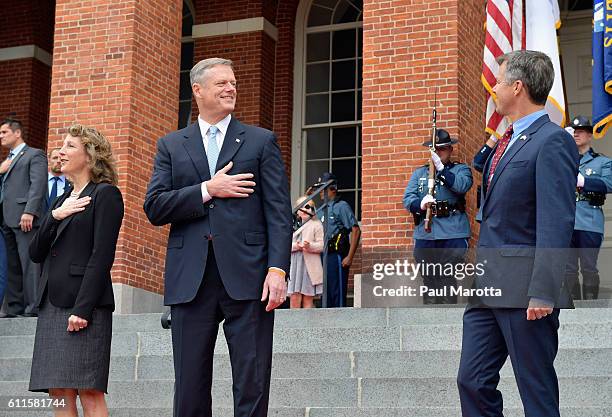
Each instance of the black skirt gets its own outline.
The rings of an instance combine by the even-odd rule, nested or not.
[[[92,319],[86,328],[76,332],[67,332],[70,309],[57,307],[51,304],[46,296],[39,310],[32,362],[29,390],[35,392],[47,392],[51,388],[94,389],[107,393],[112,332],[112,310],[103,308],[96,308],[93,312]]]

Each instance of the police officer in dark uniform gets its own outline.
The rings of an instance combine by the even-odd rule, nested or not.
[[[456,280],[454,276],[441,274],[434,266],[463,262],[471,234],[469,221],[465,212],[465,195],[473,184],[471,169],[465,164],[450,161],[454,146],[459,140],[452,139],[446,130],[438,128],[435,152],[431,150],[431,157],[436,168],[434,193],[435,197],[428,194],[428,183],[429,163],[414,171],[406,188],[403,199],[403,206],[412,213],[415,219],[414,238],[414,257],[416,261],[430,267],[430,271],[422,271],[424,285],[433,291],[424,295],[424,304],[449,304],[456,303],[456,295],[451,294],[450,287],[456,287]],[[426,232],[423,221],[429,203],[435,203],[434,215],[430,232]],[[431,140],[422,144],[431,147]]]
[[[324,183],[330,180],[335,181],[327,188],[328,204],[328,219],[325,218],[325,210],[319,210],[318,215],[325,228],[325,240],[327,251],[327,287],[324,291],[327,301],[327,307],[347,307],[347,297],[349,270],[359,243],[361,232],[356,218],[349,204],[338,197],[338,185],[336,176],[326,171],[318,180],[318,183]],[[324,196],[322,191],[320,196],[323,201]]]
[[[571,243],[572,250],[567,269],[566,281],[572,290],[573,299],[598,299],[600,279],[597,264],[598,253],[603,241],[605,217],[602,209],[607,193],[612,192],[612,160],[605,156],[594,151],[591,145],[593,137],[593,128],[589,120],[583,116],[576,116],[569,125],[574,130],[573,135],[581,157],[577,181],[575,225]],[[578,274],[579,268],[582,276],[582,289],[579,281]]]

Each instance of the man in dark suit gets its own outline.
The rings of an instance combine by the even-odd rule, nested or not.
[[[2,146],[9,149],[9,156],[0,164],[2,213],[3,217],[2,228],[6,243],[8,267],[8,284],[6,294],[6,317],[13,317],[17,315],[36,316],[35,302],[37,298],[36,289],[40,268],[30,260],[28,249],[33,232],[38,226],[37,222],[41,215],[46,190],[47,160],[44,151],[30,147],[24,142],[22,124],[16,120],[8,119],[0,123],[0,139]]]
[[[292,217],[287,178],[275,135],[268,130],[243,124],[232,116],[236,98],[236,82],[230,60],[212,58],[198,62],[191,70],[192,89],[199,111],[198,122],[159,139],[152,176],[143,207],[153,225],[171,224],[165,268],[165,304],[171,306],[175,382],[174,417],[210,417],[213,356],[219,321],[224,320],[224,330],[229,349],[232,367],[235,416],[267,416],[272,356],[273,312],[286,298],[285,276],[289,271],[292,230]]]
[[[509,355],[511,360],[526,417],[559,417],[559,392],[557,378],[553,365],[558,347],[559,307],[571,307],[569,292],[564,282],[566,251],[570,243],[574,222],[578,152],[574,142],[567,132],[550,121],[544,109],[554,78],[554,70],[550,59],[543,53],[532,51],[515,51],[498,57],[499,70],[494,91],[497,96],[497,111],[513,122],[506,134],[493,147],[487,146],[477,154],[474,165],[483,168],[480,236],[478,243],[478,261],[484,264],[485,274],[475,279],[475,287],[481,290],[490,287],[501,290],[501,296],[484,292],[480,300],[473,300],[464,313],[463,326],[463,342],[458,381],[463,417],[502,416],[502,395],[497,389],[500,370]]]
[[[65,175],[62,175],[60,155],[60,148],[56,148],[48,151],[48,163],[47,190],[46,197],[43,202],[43,206],[44,208],[43,213],[47,213],[52,205],[55,199],[63,194],[64,190],[68,188],[68,184]]]

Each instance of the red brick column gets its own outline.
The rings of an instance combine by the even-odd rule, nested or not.
[[[458,157],[460,161],[470,163],[474,155],[484,143],[488,135],[484,132],[485,120],[486,98],[480,79],[482,68],[482,58],[485,32],[483,26],[473,22],[485,22],[485,9],[481,2],[462,2],[458,13],[459,71],[458,81],[459,85],[459,134],[462,144],[459,149]],[[472,233],[472,245],[476,242],[478,237],[479,225],[475,220],[477,211],[476,204],[477,187],[481,184],[481,174],[472,169],[474,184],[467,196],[468,208],[468,216],[471,221]]]
[[[274,95],[274,115],[273,130],[277,135],[288,172],[291,173],[291,159],[293,115],[293,85],[295,37],[295,23],[297,8],[299,4],[297,0],[279,2],[277,16],[278,40],[276,50],[276,67],[275,71],[276,77]]]
[[[3,86],[3,98],[0,102],[0,119],[10,115],[23,123],[26,142],[30,145],[42,149],[46,149],[48,120],[51,62],[44,62],[52,51],[54,16],[54,2],[50,1],[23,0],[11,5],[0,17],[0,51],[11,47],[11,54],[16,58],[0,61],[0,82]],[[34,57],[35,53],[39,58]]]
[[[120,184],[125,203],[125,216],[120,235],[112,281],[160,293],[163,287],[163,271],[167,230],[150,226],[141,207],[150,176],[157,138],[176,129],[178,118],[178,97],[182,0],[121,1],[105,0],[57,0],[53,74],[51,92],[50,145],[60,145],[66,127],[75,121],[98,128],[111,141],[118,164]]]
[[[446,129],[461,142],[456,148],[456,159],[469,163],[483,140],[484,112],[484,93],[479,80],[482,51],[482,23],[484,19],[484,7],[476,2],[451,0],[414,4],[399,0],[386,2],[366,1],[364,6],[363,135],[363,160],[362,247],[369,260],[377,258],[405,258],[410,252],[413,227],[412,218],[402,205],[403,193],[412,172],[427,161],[428,150],[420,145],[431,135],[431,110],[436,89],[438,100],[438,127]],[[470,192],[468,199],[470,217],[475,214],[475,192]]]

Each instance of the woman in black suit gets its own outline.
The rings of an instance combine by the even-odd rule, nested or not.
[[[38,290],[39,317],[37,325],[29,390],[48,392],[51,397],[60,401],[55,411],[66,417],[78,417],[75,397],[79,397],[86,416],[108,416],[104,393],[107,392],[114,300],[110,271],[114,261],[117,240],[124,212],[122,196],[117,186],[117,175],[110,145],[106,138],[97,130],[79,125],[72,125],[60,151],[62,171],[73,185],[55,203],[49,213],[43,220],[30,245],[30,256],[34,262],[43,264]]]

